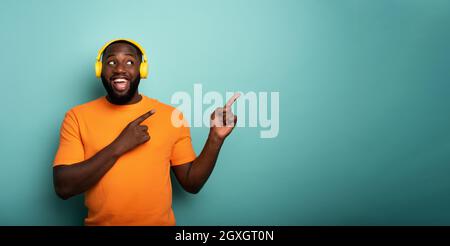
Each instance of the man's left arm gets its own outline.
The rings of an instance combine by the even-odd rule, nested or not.
[[[232,113],[231,108],[232,105],[240,95],[237,93],[228,101],[224,107],[215,109],[211,116],[211,126],[209,135],[203,149],[198,157],[192,162],[180,165],[174,166],[172,168],[177,179],[183,188],[190,193],[198,193],[206,182],[213,170],[222,145],[227,136],[232,132],[237,122],[237,117]]]

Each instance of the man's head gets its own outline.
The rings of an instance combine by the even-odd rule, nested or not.
[[[101,78],[104,86],[108,94],[108,97],[110,101],[116,104],[125,104],[131,100],[138,92],[137,91],[140,80],[140,65],[142,61],[142,53],[140,49],[130,42],[124,40],[120,40],[114,42],[107,46],[103,53],[102,60],[102,65]]]

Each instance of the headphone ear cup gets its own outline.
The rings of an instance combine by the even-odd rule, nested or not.
[[[99,78],[101,76],[102,66],[102,62],[98,61],[96,61],[95,66],[95,73],[97,78]]]
[[[140,66],[140,76],[143,80],[144,79],[148,77],[148,63],[146,62],[142,62]]]

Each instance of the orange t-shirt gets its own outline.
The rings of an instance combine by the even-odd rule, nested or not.
[[[192,146],[189,127],[179,127],[172,125],[171,116],[174,108],[142,95],[142,99],[137,103],[130,105],[115,105],[108,102],[105,97],[77,106],[67,112],[60,131],[60,144],[54,160],[54,166],[74,164],[90,158],[113,141],[130,122],[151,109],[155,109],[156,113],[145,120],[141,125],[147,125],[149,129],[150,140],[121,156],[107,173],[101,178],[99,182],[85,193],[85,204],[88,209],[88,215],[85,221],[85,225],[175,225],[175,220],[172,208],[172,191],[170,175],[170,166],[183,164],[193,161],[196,156]]]

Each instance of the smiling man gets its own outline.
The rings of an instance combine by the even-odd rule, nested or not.
[[[231,105],[239,95],[233,96],[223,108],[217,108],[211,115],[211,128],[206,142],[200,155],[196,156],[192,146],[189,128],[182,124],[173,124],[171,117],[175,109],[138,92],[140,79],[147,76],[147,58],[144,50],[136,42],[126,39],[109,41],[100,51],[97,58],[96,73],[101,79],[107,95],[90,102],[74,107],[66,113],[60,132],[60,144],[54,160],[53,169],[55,191],[63,199],[67,199],[78,194],[85,193],[85,204],[88,209],[88,215],[85,219],[85,225],[176,225],[172,207],[172,194],[170,170],[174,172],[176,178],[183,188],[190,193],[197,193],[208,179],[215,165],[221,147],[225,139],[232,131],[238,119],[231,111]]]

